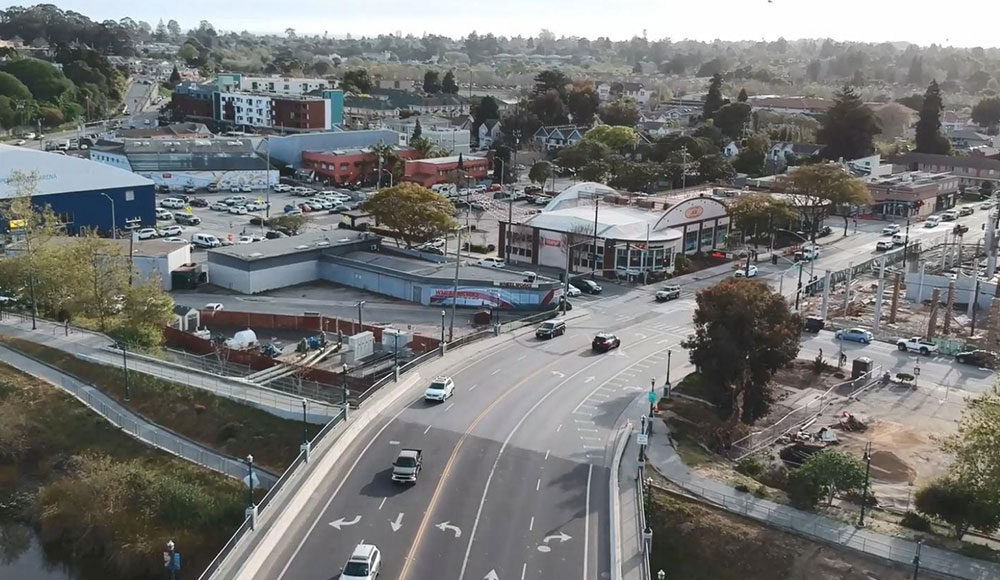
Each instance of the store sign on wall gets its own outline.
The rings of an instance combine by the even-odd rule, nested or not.
[[[701,206],[693,206],[685,210],[684,214],[685,218],[690,219],[694,219],[701,216],[704,212],[704,208]]]
[[[559,247],[563,244],[560,239],[543,238],[544,246]]]

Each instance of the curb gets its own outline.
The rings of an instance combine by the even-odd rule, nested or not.
[[[610,502],[610,517],[611,521],[610,530],[611,580],[622,580],[622,547],[618,536],[621,524],[619,478],[619,473],[623,456],[633,427],[630,421],[627,421],[623,428],[619,429],[610,474],[609,490]]]

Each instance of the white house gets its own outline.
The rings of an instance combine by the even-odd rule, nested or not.
[[[580,127],[572,125],[564,125],[562,126],[544,126],[539,128],[533,136],[534,140],[545,150],[556,150],[568,146],[574,145],[583,139],[583,134],[587,131],[587,127]]]
[[[633,82],[611,83],[604,82],[597,86],[597,91],[599,98],[602,102],[607,101],[614,97],[628,98],[641,105],[646,105],[651,97],[652,92],[646,89],[642,83]],[[621,85],[621,95],[613,94],[614,85]]]
[[[783,167],[787,165],[787,160],[789,156],[799,159],[810,157],[818,154],[823,147],[820,145],[804,143],[780,142],[773,144],[768,153],[768,158],[779,166]]]
[[[739,153],[739,149],[734,141],[730,141],[726,146],[722,148],[722,152],[723,156],[729,158],[737,156]]]
[[[479,150],[488,150],[493,144],[501,138],[501,125],[498,119],[488,119],[483,122],[478,129],[478,136]]]

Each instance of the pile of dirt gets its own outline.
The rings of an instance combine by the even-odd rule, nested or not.
[[[822,391],[845,380],[843,371],[836,368],[836,351],[829,353],[824,353],[826,362],[832,366],[820,373],[816,373],[813,368],[813,361],[800,359],[793,360],[789,365],[777,371],[774,376],[773,383],[797,389],[814,388]],[[834,359],[827,358],[832,355]],[[840,377],[834,376],[839,373]]]
[[[873,450],[871,456],[871,475],[873,479],[890,483],[907,483],[913,481],[916,476],[916,470],[891,451]]]
[[[665,570],[667,578],[714,580],[904,580],[911,578],[908,569],[888,565],[879,560],[870,559],[850,550],[844,550],[807,540],[655,489],[651,495],[650,525],[653,529],[651,567],[652,571]]]

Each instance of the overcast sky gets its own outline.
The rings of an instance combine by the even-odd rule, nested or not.
[[[117,19],[127,16],[155,25],[160,20],[176,19],[185,29],[196,26],[199,20],[207,19],[220,31],[282,32],[290,27],[301,33],[360,36],[399,32],[420,35],[426,32],[460,37],[472,30],[510,36],[533,35],[545,27],[559,36],[609,37],[616,40],[644,34],[651,40],[660,38],[710,40],[826,38],[869,42],[908,41],[923,45],[934,43],[957,46],[997,46],[1000,42],[992,24],[1000,18],[1000,3],[987,0],[951,0],[944,2],[889,0],[724,0],[695,1],[645,0],[385,0],[374,2],[334,0],[204,0],[200,2],[179,2],[120,0],[48,0],[63,9],[78,11],[96,20]],[[18,4],[0,0],[0,5],[8,6]]]

